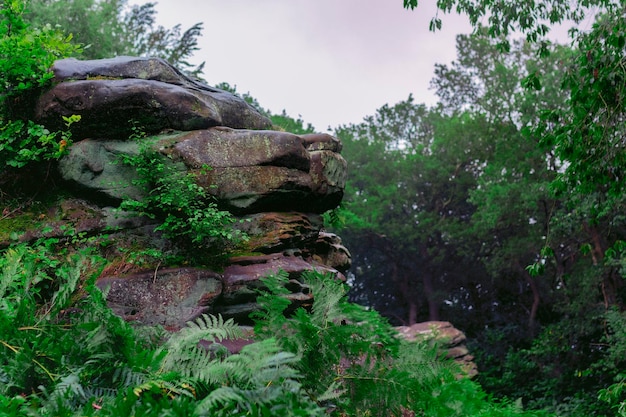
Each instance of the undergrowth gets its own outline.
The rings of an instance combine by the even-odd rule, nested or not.
[[[66,251],[57,257],[52,246],[18,244],[4,251],[0,264],[0,416],[183,416],[501,416],[526,415],[514,404],[496,404],[489,401],[478,384],[466,378],[459,378],[460,368],[439,356],[437,347],[426,343],[411,343],[400,341],[388,323],[375,312],[347,302],[344,285],[323,274],[311,271],[303,277],[304,284],[310,286],[315,298],[310,311],[301,308],[287,315],[290,303],[285,297],[286,274],[281,273],[263,279],[268,290],[259,296],[261,310],[255,316],[255,341],[236,353],[230,353],[223,344],[224,340],[244,337],[242,329],[232,321],[209,315],[198,317],[179,332],[171,334],[157,328],[134,328],[113,313],[106,305],[106,294],[94,284],[103,264],[91,251]]]
[[[24,19],[26,3],[22,1],[3,1],[0,5],[0,86],[0,169],[4,170],[23,167],[29,164],[58,159],[65,151],[70,144],[71,138],[68,132],[51,132],[43,126],[28,119],[33,107],[33,102],[40,92],[40,88],[49,84],[54,75],[50,70],[54,61],[78,51],[79,47],[71,43],[71,37],[64,36],[59,30],[48,26],[37,28],[30,27]],[[63,118],[67,127],[81,119],[78,115]]]

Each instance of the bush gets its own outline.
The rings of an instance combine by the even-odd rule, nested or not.
[[[41,28],[31,28],[24,19],[25,2],[21,0],[1,0],[0,6],[0,88],[0,169],[11,167],[23,168],[27,163],[59,158],[69,144],[69,135],[48,131],[45,127],[28,120],[32,112],[34,100],[41,89],[51,81],[53,74],[50,69],[55,60],[66,57],[80,49],[71,43],[71,37],[66,37],[59,31],[48,26]],[[67,125],[80,120],[76,115],[65,119]]]

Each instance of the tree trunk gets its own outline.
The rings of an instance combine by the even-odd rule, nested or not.
[[[429,311],[429,320],[434,321],[440,320],[439,309],[439,303],[437,299],[435,290],[433,285],[432,274],[428,273],[424,273],[422,276],[424,292],[427,299]]]
[[[592,247],[591,251],[592,261],[594,266],[603,266],[604,256],[608,245],[606,243],[598,228],[587,223],[583,223],[583,230],[588,233],[592,243]],[[604,305],[606,309],[617,304],[617,283],[614,276],[613,269],[609,267],[608,271],[602,271],[602,281],[600,285],[603,296]]]
[[[515,263],[519,272],[524,277],[530,288],[533,296],[533,300],[529,315],[528,324],[528,328],[530,337],[534,338],[536,334],[536,318],[541,299],[540,294],[535,280],[524,268],[523,269],[518,259]]]
[[[409,301],[409,306],[408,325],[410,326],[416,323],[417,323],[417,319],[418,305],[414,300]]]
[[[536,334],[536,317],[539,305],[540,305],[540,296],[535,280],[526,272],[525,274],[533,295],[533,302],[529,316],[529,320],[528,325],[530,336],[534,338]]]

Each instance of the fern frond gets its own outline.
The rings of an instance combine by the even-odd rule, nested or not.
[[[0,265],[2,273],[0,275],[0,300],[4,298],[8,288],[13,284],[15,280],[19,275],[19,269],[22,268],[21,261],[23,254],[17,250],[9,247],[4,254],[4,259],[0,260]]]
[[[247,402],[239,389],[228,386],[224,386],[211,391],[210,395],[198,403],[196,407],[195,414],[199,415],[203,415],[206,413],[211,414],[211,411],[220,406],[224,407],[228,404],[239,404]]]
[[[232,318],[225,321],[221,315],[216,316],[204,314],[195,320],[187,322],[187,326],[171,337],[167,342],[166,347],[168,351],[179,351],[195,347],[201,340],[216,341],[220,341],[231,338],[234,339],[243,337],[243,330],[236,324]]]
[[[196,347],[180,352],[175,358],[172,356],[168,356],[167,359],[177,359],[174,361],[166,361],[162,367],[162,371],[171,371],[176,372],[187,378],[207,382],[206,370],[209,369],[214,361],[210,352],[201,348]]]
[[[47,316],[57,316],[59,312],[67,307],[71,297],[73,295],[77,288],[84,271],[86,263],[86,258],[81,258],[78,263],[61,267],[57,269],[56,273],[59,281],[60,281],[58,290],[54,294],[48,310]]]
[[[150,392],[157,393],[167,397],[180,396],[195,397],[190,385],[183,383],[177,384],[161,379],[150,379],[145,382],[133,388],[133,392],[137,397],[141,397],[143,393]]]
[[[346,394],[347,390],[339,380],[334,380],[327,388],[327,389],[316,397],[316,402],[323,403],[329,401],[336,400],[340,398],[345,394]]]
[[[79,375],[81,370],[79,369],[63,377],[56,384],[50,393],[45,387],[41,388],[46,399],[44,403],[44,409],[51,415],[67,415],[69,411],[84,403],[88,398],[88,396],[82,384],[81,384]]]
[[[122,366],[124,364],[118,364],[121,366],[116,369],[113,377],[113,381],[119,386],[123,388],[136,387],[141,385],[147,382],[150,376],[144,372],[139,372],[132,369],[128,367]]]
[[[343,313],[340,302],[345,296],[347,292],[342,283],[333,280],[328,276],[324,277],[320,277],[318,273],[314,273],[308,271],[303,274],[304,283],[310,286],[315,298],[312,309],[312,321],[319,326],[326,327],[328,323],[334,320],[339,320],[343,318]]]
[[[284,404],[290,401],[295,401],[305,405],[309,409],[317,411],[309,415],[319,415],[319,408],[304,393],[299,382],[301,375],[294,367],[300,359],[295,354],[282,351],[274,338],[265,340],[245,346],[239,354],[231,355],[220,361],[215,361],[207,372],[207,376],[212,384],[221,386],[213,391],[203,400],[199,403],[196,410],[198,414],[214,415],[217,410],[228,410],[234,416],[239,410],[246,415],[257,415],[255,410],[264,407],[269,410],[273,410],[275,405]]]
[[[288,274],[283,270],[279,270],[278,272],[261,278],[261,281],[266,288],[260,290],[256,301],[260,308],[251,314],[251,318],[255,321],[255,333],[258,337],[265,338],[271,337],[280,332],[287,320],[285,316],[285,312],[291,303],[285,296],[291,292],[285,287],[288,282]]]
[[[268,339],[245,346],[239,354],[229,356],[220,361],[214,361],[204,374],[206,382],[215,385],[232,384],[236,383],[239,387],[250,387],[263,386],[276,380],[283,379],[297,378],[299,376],[289,366],[297,361],[296,355],[286,352],[282,352],[274,339]]]
[[[201,340],[207,340],[212,342],[227,339],[243,338],[243,331],[232,319],[224,320],[222,316],[203,315],[195,320],[188,322],[186,327],[170,337],[163,348],[166,353],[161,362],[161,372],[175,371],[186,377],[202,380],[208,380],[204,371],[210,367],[212,359],[209,351],[199,348],[198,345]]]
[[[53,399],[57,397],[76,398],[84,401],[87,397],[84,388],[80,382],[80,376],[79,378],[80,369],[71,374],[64,377],[57,383],[55,388],[51,395]]]

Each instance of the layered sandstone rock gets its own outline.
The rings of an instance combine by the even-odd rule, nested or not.
[[[346,161],[340,156],[341,142],[327,134],[297,135],[272,129],[270,120],[239,97],[191,79],[160,59],[120,57],[96,61],[60,60],[53,65],[54,85],[40,96],[35,109],[35,119],[52,129],[63,128],[63,118],[76,114],[82,119],[71,126],[73,143],[68,154],[58,163],[58,172],[68,191],[20,236],[21,241],[49,237],[102,247],[102,254],[111,261],[98,280],[98,285],[108,289],[107,301],[120,316],[141,324],[160,324],[170,329],[180,328],[188,321],[204,313],[222,314],[244,323],[257,307],[256,300],[262,277],[284,270],[289,276],[290,299],[297,305],[309,305],[313,296],[300,279],[304,271],[315,270],[329,273],[341,280],[350,263],[350,256],[338,237],[323,232],[321,213],[336,207],[341,200],[346,178]],[[137,170],[122,161],[146,148],[151,149],[171,168],[170,175],[189,173],[219,207],[228,210],[243,221],[235,225],[249,237],[247,243],[216,272],[200,265],[162,265],[147,255],[152,249],[169,250],[174,244],[155,232],[155,220],[114,209],[124,199],[141,200],[147,191],[136,184]],[[146,136],[140,139],[131,138],[138,128]]]

